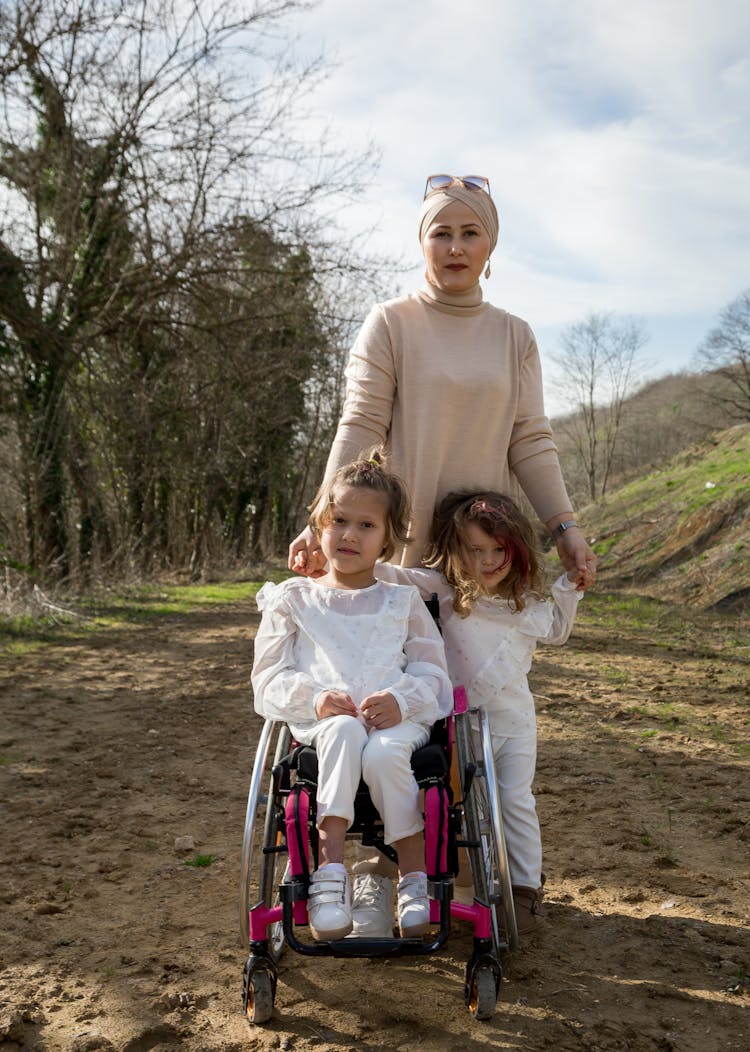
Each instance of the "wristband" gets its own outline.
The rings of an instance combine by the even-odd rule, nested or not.
[[[568,520],[559,524],[553,529],[552,533],[554,537],[560,537],[569,529],[574,527],[577,528],[578,526],[577,522],[573,520]]]

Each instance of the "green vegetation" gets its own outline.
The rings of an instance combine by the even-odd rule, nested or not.
[[[163,618],[184,615],[206,606],[246,601],[256,594],[263,582],[253,581],[215,583],[200,585],[140,585],[114,593],[101,593],[59,601],[60,612],[53,616],[25,614],[0,617],[0,647],[6,653],[18,657],[42,644],[80,637],[92,632],[148,624]],[[267,579],[279,581],[288,575],[286,571],[277,569],[266,572]]]
[[[363,315],[379,281],[356,236],[343,252],[335,214],[371,167],[370,147],[360,156],[331,144],[302,143],[297,127],[303,99],[322,76],[322,61],[297,62],[286,22],[301,5],[295,2],[236,4],[223,0],[208,5],[149,0],[136,26],[128,4],[8,2],[2,5],[0,189],[12,206],[13,221],[3,221],[0,293],[0,428],[4,472],[0,537],[8,563],[85,589],[100,571],[150,574],[162,566],[194,574],[230,564],[247,551],[259,559],[287,543],[325,460],[338,407],[338,385],[350,316]],[[265,176],[268,164],[285,170],[284,194]],[[254,56],[247,69],[237,68],[238,52]]]
[[[619,534],[600,539],[595,539],[592,547],[599,560],[604,556],[618,543],[621,538]]]
[[[99,597],[84,600],[82,606],[86,615],[101,625],[119,625],[123,623],[142,623],[165,617],[184,614],[204,606],[242,601],[256,594],[261,582],[235,582],[200,585],[143,585],[116,596],[103,599]]]
[[[615,639],[621,632],[645,634],[649,646],[661,649],[681,648],[688,644],[695,655],[716,656],[716,648],[722,653],[750,654],[750,621],[746,630],[734,619],[730,624],[722,613],[685,608],[659,599],[619,592],[606,592],[596,588],[587,594],[577,617],[577,623],[595,630],[598,636],[608,635]]]
[[[644,705],[635,705],[630,707],[629,712],[638,717],[642,717],[653,721],[666,722],[673,726],[682,722],[685,718],[685,714],[677,712],[673,703],[667,702],[656,706]]]
[[[635,504],[646,510],[659,506],[662,501],[665,489],[669,490],[670,503],[680,498],[683,517],[696,508],[715,503],[736,492],[743,493],[750,500],[750,477],[748,473],[748,449],[750,445],[750,427],[740,425],[723,434],[720,441],[708,442],[700,447],[690,448],[674,457],[668,465],[630,481],[618,489],[610,492],[606,500],[606,505],[624,505]]]
[[[605,593],[598,590],[588,592],[580,610],[579,617],[588,623],[615,630],[619,627],[638,630],[650,628],[658,628],[665,623],[672,625],[682,620],[679,612],[656,599],[622,593]]]
[[[682,603],[708,610],[730,598],[736,610],[750,602],[750,559],[747,546],[747,519],[750,508],[750,424],[740,424],[712,437],[699,446],[688,447],[658,469],[631,480],[579,513],[599,559],[601,581],[674,603]]]
[[[574,633],[566,650],[577,649],[574,666],[587,669],[586,681],[595,684],[598,692],[611,691],[605,712],[597,701],[597,734],[622,738],[635,750],[660,752],[676,745],[691,752],[700,747],[721,747],[725,754],[745,761],[750,755],[747,731],[750,723],[745,710],[726,709],[726,698],[742,698],[750,667],[750,619],[691,608],[656,599],[617,592],[606,593],[597,589],[587,594],[580,608]],[[643,662],[657,661],[658,676],[644,681]],[[593,653],[597,657],[587,663],[584,656]]]
[[[185,865],[196,868],[205,868],[211,866],[214,862],[218,860],[218,857],[210,854],[197,854],[191,859],[186,859],[184,863]]]
[[[617,684],[623,684],[629,682],[631,677],[627,669],[621,667],[604,664],[599,669],[599,673],[607,682]]]

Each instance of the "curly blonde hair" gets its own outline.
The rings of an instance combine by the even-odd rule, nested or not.
[[[524,610],[526,594],[531,593],[541,597],[544,593],[545,583],[544,561],[532,523],[512,499],[497,491],[452,491],[440,501],[434,512],[429,545],[423,564],[442,573],[454,591],[453,608],[463,617],[468,616],[475,601],[485,594],[473,575],[468,570],[466,526],[473,522],[506,549],[510,562],[510,571],[502,583],[508,593],[508,601],[517,611]]]
[[[377,447],[361,455],[361,459],[339,468],[332,477],[320,486],[309,508],[308,523],[317,535],[331,522],[331,511],[337,489],[345,486],[368,489],[385,497],[386,511],[386,542],[380,557],[386,561],[392,557],[397,548],[411,542],[408,535],[411,513],[411,504],[407,487],[401,478],[387,470],[386,456],[382,447]]]

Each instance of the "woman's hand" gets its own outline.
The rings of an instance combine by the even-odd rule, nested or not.
[[[556,539],[557,550],[561,561],[568,572],[568,578],[576,583],[577,590],[582,591],[589,587],[594,583],[596,575],[596,557],[578,527],[571,527]]]
[[[323,576],[325,572],[326,562],[318,540],[310,526],[307,526],[294,541],[289,545],[288,568],[301,575],[316,578]]]
[[[365,720],[366,726],[371,729],[385,729],[396,725],[402,721],[401,709],[393,695],[384,691],[374,693],[363,700],[360,707],[361,713]]]
[[[315,704],[315,711],[319,720],[341,715],[358,716],[357,708],[350,696],[340,691],[325,690],[318,695]]]

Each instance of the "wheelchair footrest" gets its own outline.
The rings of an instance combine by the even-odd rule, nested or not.
[[[293,916],[293,904],[306,896],[305,887],[282,884],[279,889],[282,907],[282,922],[285,940],[293,951],[305,956],[331,956],[359,958],[427,955],[435,952],[443,946],[451,933],[451,914],[452,882],[449,880],[430,882],[430,895],[439,905],[439,917],[433,921],[438,930],[429,938],[349,938],[333,940],[329,942],[303,942],[297,937]]]
[[[285,933],[288,944],[292,950],[304,956],[327,956],[357,958],[419,956],[432,954],[442,947],[450,935],[450,925],[442,927],[429,942],[418,938],[409,939],[399,938],[348,938],[325,942],[302,943],[293,932]]]

